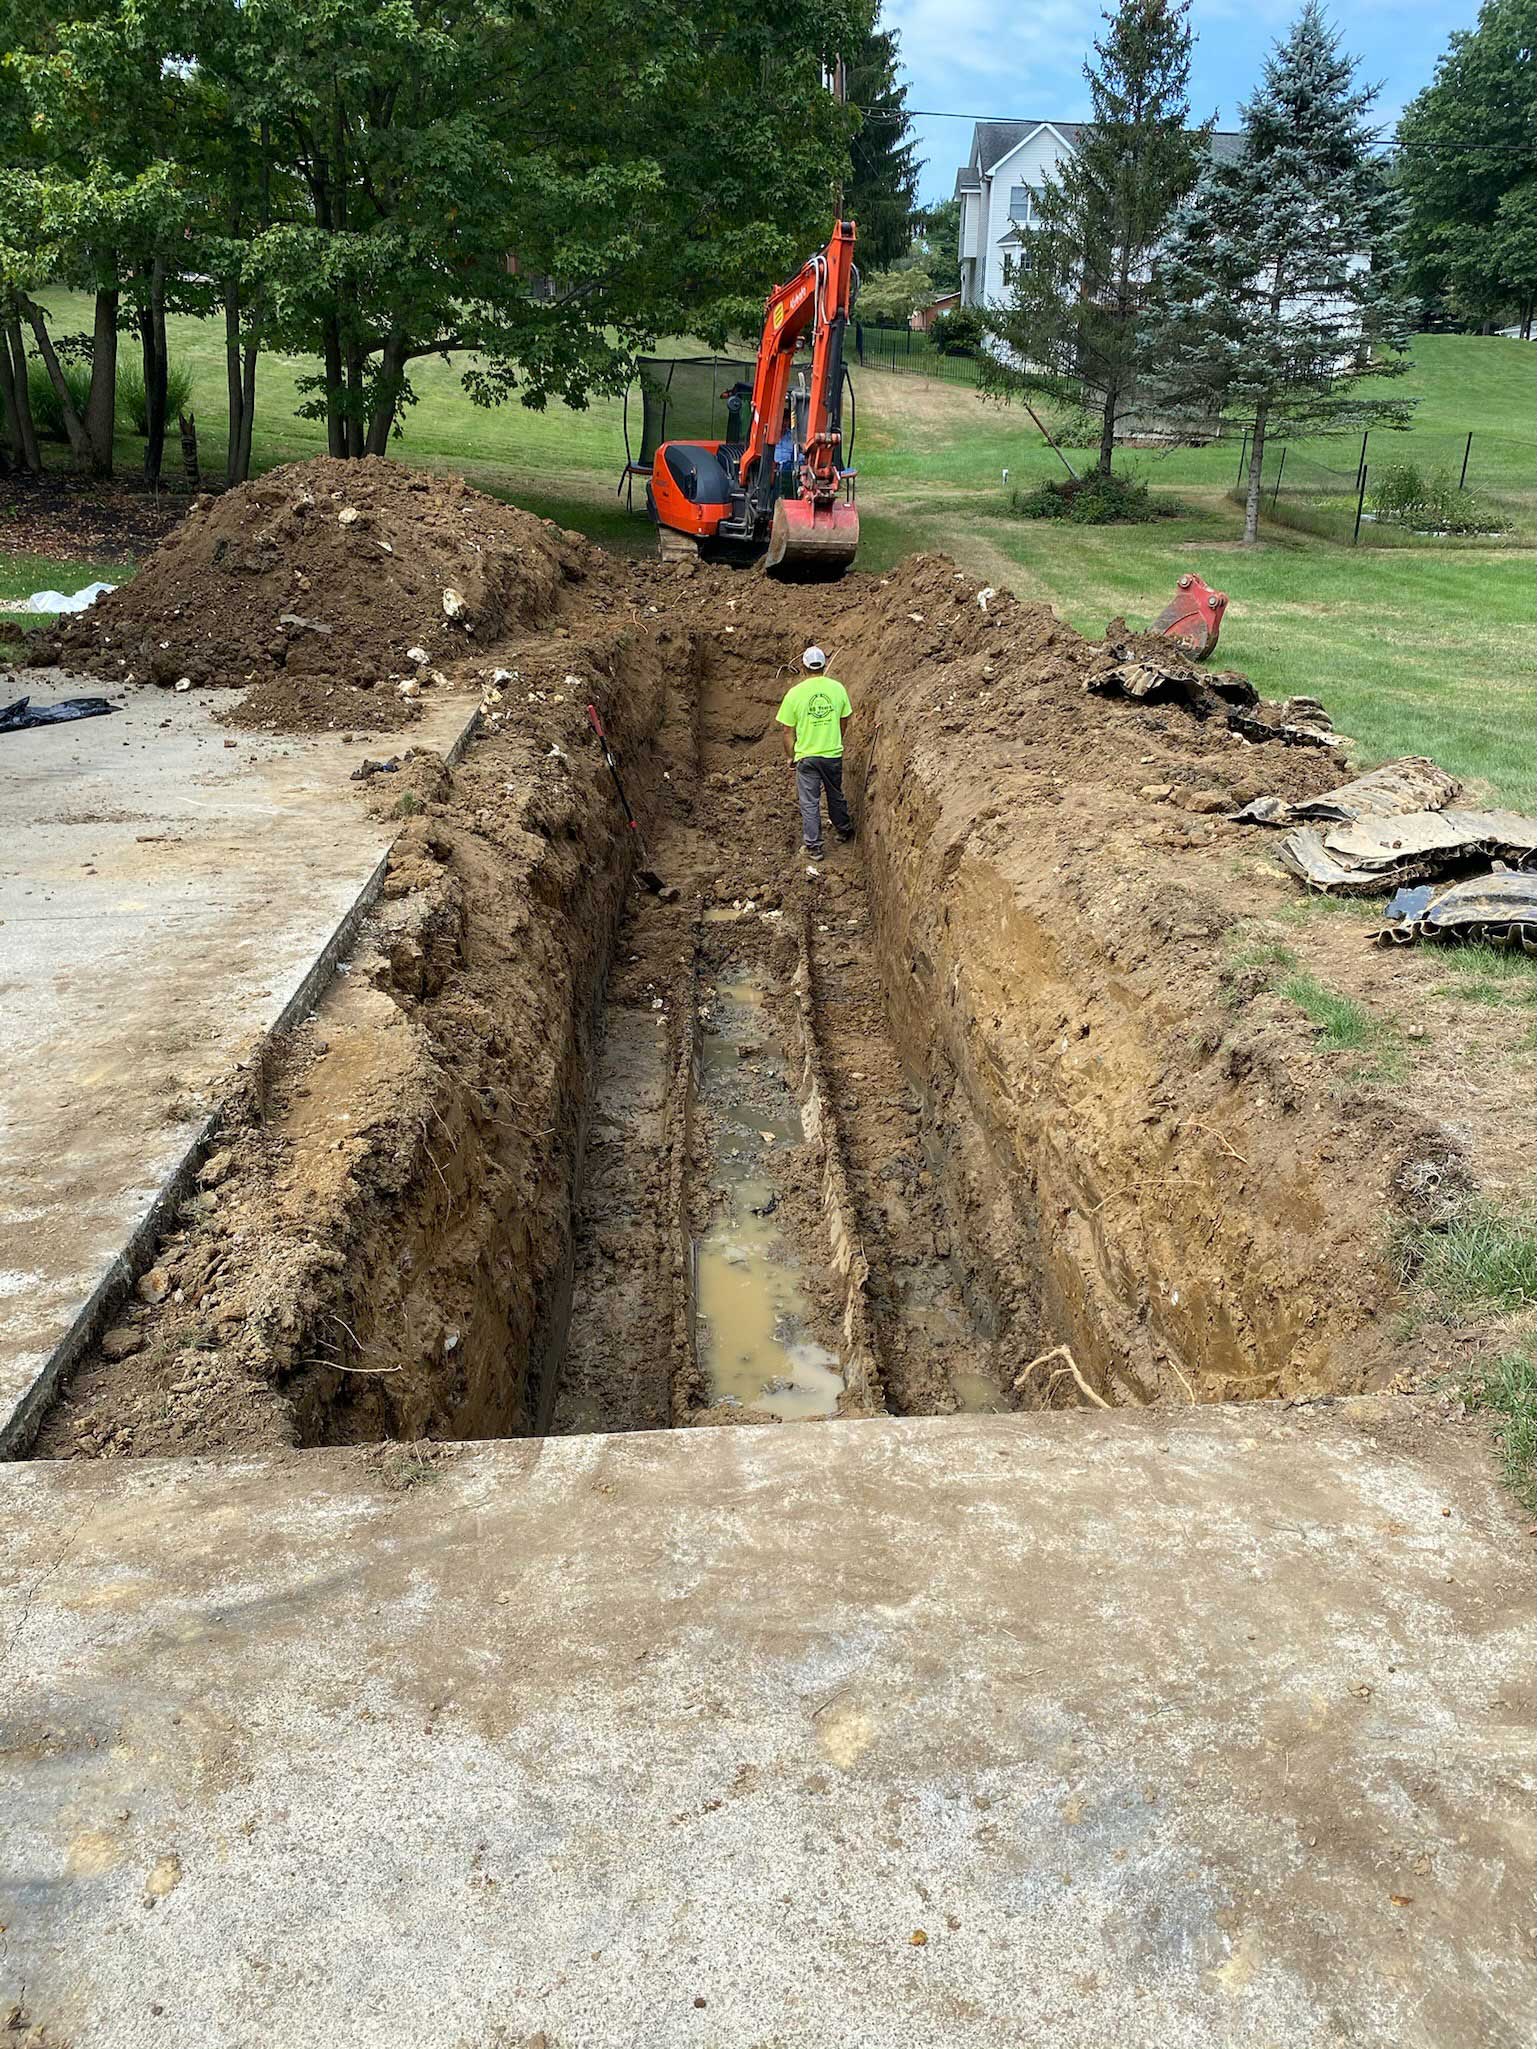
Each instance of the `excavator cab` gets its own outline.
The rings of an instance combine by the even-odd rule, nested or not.
[[[664,559],[703,554],[715,559],[758,560],[782,575],[819,579],[840,576],[858,549],[855,473],[842,465],[843,339],[858,283],[853,261],[854,223],[838,222],[828,246],[768,298],[752,387],[733,386],[727,393],[727,436],[719,442],[663,442],[656,451],[646,497]],[[791,388],[797,348],[809,338],[811,364]]]

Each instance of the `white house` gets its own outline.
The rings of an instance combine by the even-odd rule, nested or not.
[[[962,305],[1001,304],[1015,278],[1017,265],[1029,263],[1029,237],[1034,199],[1058,162],[1069,153],[1082,124],[1060,121],[991,121],[975,123],[969,160],[957,173],[955,192],[962,202],[959,247]],[[1243,145],[1240,134],[1220,131],[1211,137],[1211,153],[1218,161],[1231,160]]]

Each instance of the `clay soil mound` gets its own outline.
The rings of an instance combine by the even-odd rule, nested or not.
[[[288,681],[302,701],[307,678],[371,688],[416,673],[415,648],[435,664],[469,656],[509,628],[536,624],[556,611],[564,585],[585,575],[593,550],[583,538],[472,490],[460,479],[440,480],[378,458],[350,462],[323,458],[285,466],[220,496],[202,498],[131,581],[61,628],[56,657],[66,666],[114,680],[233,687],[255,685],[276,712]]]

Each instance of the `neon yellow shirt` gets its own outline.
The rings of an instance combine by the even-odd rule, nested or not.
[[[843,754],[841,720],[851,715],[852,707],[843,684],[831,675],[805,677],[789,689],[777,713],[777,723],[795,729],[794,759],[798,761],[805,757],[836,758]]]

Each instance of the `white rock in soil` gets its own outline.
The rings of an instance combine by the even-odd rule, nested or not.
[[[347,506],[338,513],[338,523],[344,526],[356,523],[360,515],[355,507]]]
[[[442,605],[445,616],[452,620],[457,620],[464,616],[468,609],[466,600],[459,591],[450,587],[444,589],[442,596]]]
[[[407,649],[405,658],[419,666],[424,666],[430,659],[429,651],[419,646],[414,646]]]
[[[174,688],[176,693],[188,693],[192,687],[191,677],[184,676],[176,681]]]

